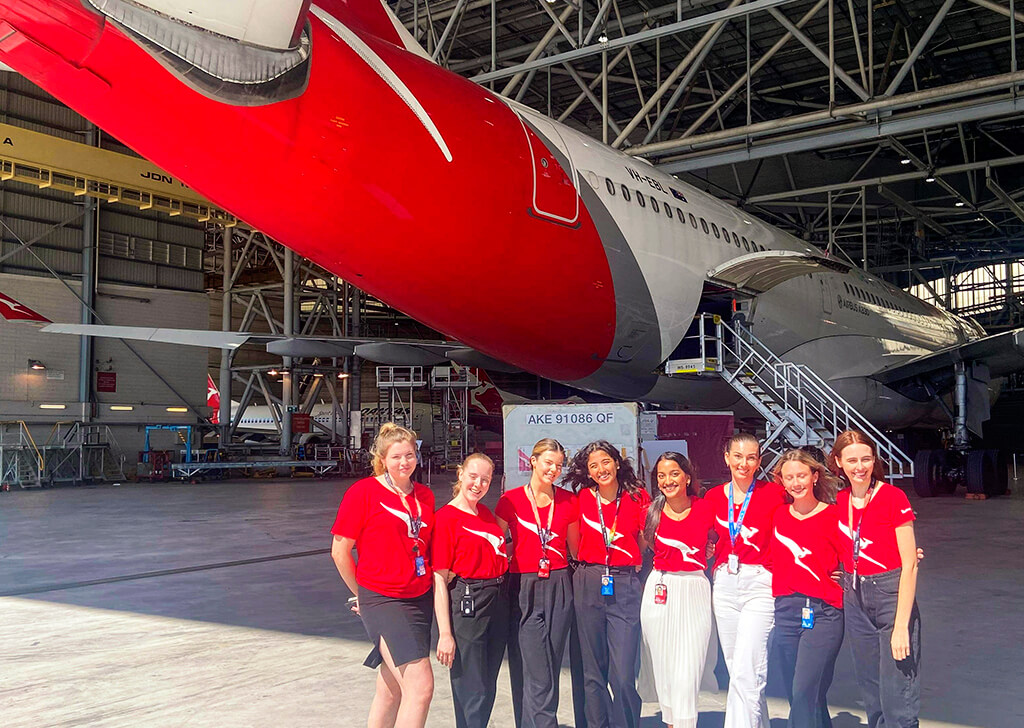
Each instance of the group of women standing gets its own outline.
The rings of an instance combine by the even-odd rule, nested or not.
[[[653,500],[628,461],[609,442],[597,441],[576,452],[562,479],[566,453],[555,439],[543,439],[533,448],[531,482],[502,494],[493,513],[481,503],[493,478],[493,461],[474,453],[461,465],[452,501],[435,512],[432,492],[411,480],[415,462],[415,433],[385,424],[373,445],[375,476],[356,482],[344,496],[334,526],[333,557],[374,646],[365,664],[380,668],[369,726],[424,726],[434,685],[429,658],[432,615],[438,622],[437,658],[450,669],[457,727],[487,726],[494,703],[498,673],[507,645],[516,726],[556,728],[561,663],[574,621],[581,647],[585,721],[590,728],[634,728],[640,724],[640,688],[656,697],[665,723],[676,728],[696,727],[697,701],[715,622],[730,679],[725,718],[726,728],[769,726],[765,694],[770,639],[774,636],[791,705],[790,727],[831,727],[826,698],[844,632],[850,641],[870,728],[916,726],[919,700],[920,620],[915,601],[917,558],[912,511],[903,492],[884,482],[872,440],[856,430],[841,434],[825,466],[804,451],[790,451],[774,466],[772,482],[757,481],[761,450],[755,437],[739,433],[726,444],[725,456],[732,478],[698,498],[694,470],[683,454],[666,453],[657,460],[652,477]],[[641,582],[643,553],[653,550],[653,572]]]

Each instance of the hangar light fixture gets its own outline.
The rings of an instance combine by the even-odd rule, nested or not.
[[[28,361],[28,367],[33,370],[45,370],[46,366],[38,360],[30,359]]]
[[[957,201],[956,203],[955,201],[955,206],[959,208],[960,207],[964,207],[966,203],[962,201]]]
[[[337,375],[338,380],[339,379],[346,379],[352,376],[348,373],[342,372]]]
[[[933,183],[937,180],[936,179],[933,175],[929,175],[929,176],[925,178],[925,182],[929,183]]]
[[[912,160],[908,158],[904,158],[900,160],[901,165],[907,165],[911,164]]]
[[[187,413],[189,408],[185,407],[169,407],[165,410],[170,413]]]
[[[608,43],[609,39],[605,30],[602,30],[598,38],[598,42],[602,44]]]
[[[112,411],[133,411],[134,407],[130,405],[111,405],[109,409]]]
[[[62,410],[66,409],[66,404],[50,404],[40,404],[39,407],[40,409],[55,410]]]
[[[267,373],[268,375],[273,376],[278,376],[279,372],[277,369],[270,369]]]

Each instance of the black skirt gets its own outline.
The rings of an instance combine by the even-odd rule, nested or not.
[[[433,591],[429,590],[419,597],[407,598],[398,598],[382,595],[360,586],[358,596],[360,615],[373,647],[363,664],[374,669],[381,665],[383,661],[380,650],[380,640],[384,638],[396,667],[429,656],[431,631],[433,619]]]

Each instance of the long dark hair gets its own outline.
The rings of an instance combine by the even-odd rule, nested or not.
[[[695,469],[687,457],[678,452],[668,451],[659,456],[655,463],[651,473],[651,487],[653,498],[652,503],[648,510],[645,526],[643,531],[644,537],[648,543],[652,543],[662,516],[662,511],[666,502],[666,497],[657,486],[657,472],[659,464],[665,461],[671,461],[678,465],[683,472],[688,476],[686,491],[691,498],[697,497]]]
[[[596,452],[603,452],[610,456],[617,466],[617,480],[620,487],[634,500],[638,500],[640,492],[644,490],[643,482],[637,475],[628,458],[623,458],[616,447],[605,440],[599,440],[590,443],[582,448],[573,456],[566,474],[563,479],[563,483],[570,486],[575,492],[596,485],[589,475],[588,462],[590,455]]]

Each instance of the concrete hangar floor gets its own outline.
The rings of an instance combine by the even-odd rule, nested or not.
[[[106,486],[6,493],[0,499],[0,714],[4,728],[52,726],[241,726],[364,726],[376,673],[360,665],[369,648],[361,623],[345,609],[346,592],[327,553],[330,525],[348,480]],[[1024,597],[1023,496],[977,502],[954,498],[918,499],[909,493],[918,515],[918,539],[927,552],[918,585],[923,620],[922,725],[934,728],[1018,728],[1024,724],[1024,623],[1019,616]],[[835,728],[864,726],[848,652],[844,646],[830,695]],[[435,662],[436,692],[427,725],[440,727],[454,724],[447,671]],[[701,728],[722,726],[725,693],[706,692],[701,697]],[[511,696],[503,673],[492,726],[511,728]],[[772,728],[784,728],[788,707],[777,686],[770,685]],[[567,669],[563,675],[560,720],[573,725]],[[660,728],[655,704],[644,705],[644,728]],[[447,484],[434,481],[439,504],[447,501]]]

